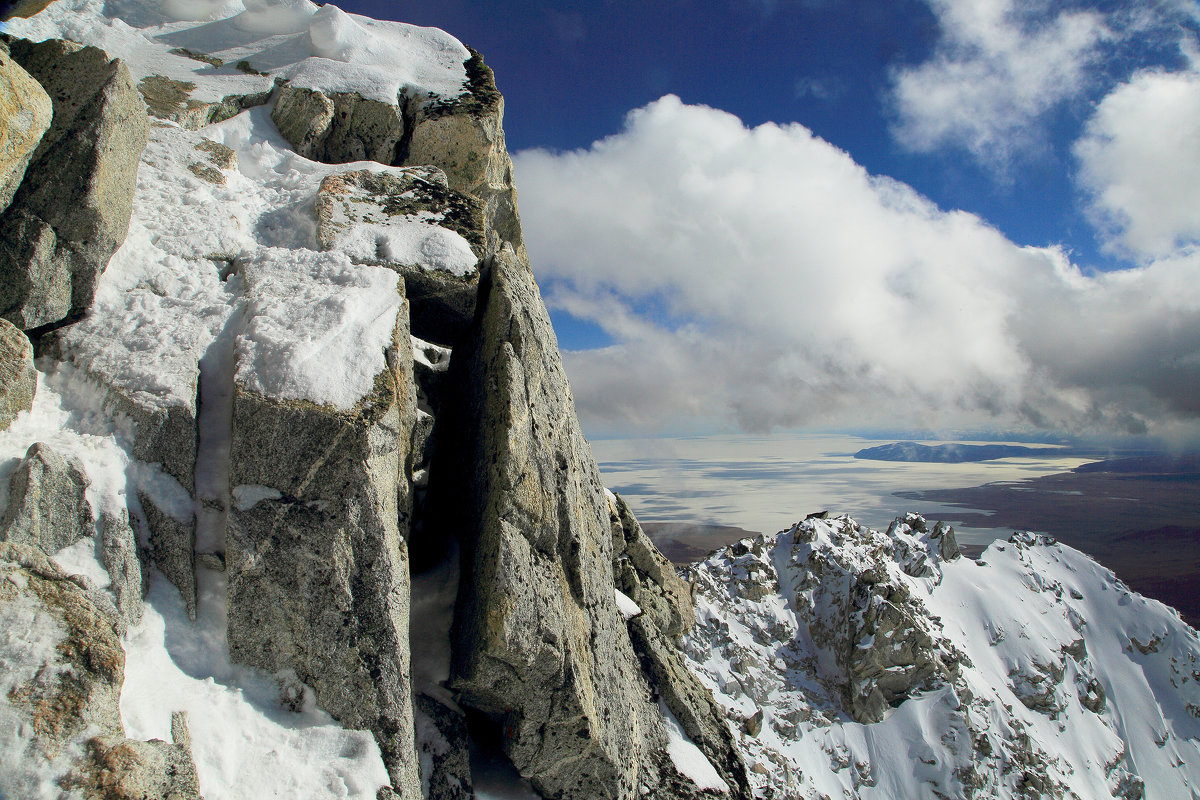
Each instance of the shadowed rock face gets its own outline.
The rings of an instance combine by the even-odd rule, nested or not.
[[[11,43],[12,57],[45,88],[53,103],[53,121],[33,155],[22,183],[0,221],[0,314],[25,330],[57,322],[88,309],[94,296],[97,278],[123,240],[128,229],[139,160],[147,141],[148,121],[143,103],[124,64],[97,49],[55,39],[34,44],[21,40]]]

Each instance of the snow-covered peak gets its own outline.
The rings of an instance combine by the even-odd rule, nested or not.
[[[1028,533],[990,547],[978,561],[957,557],[949,530],[908,514],[881,534],[846,517],[807,520],[775,536],[743,540],[692,567],[698,623],[684,643],[693,665],[732,716],[760,797],[1075,796],[1089,798],[1188,797],[1200,775],[1200,639],[1171,609],[1133,593],[1107,570],[1076,550]]]
[[[348,14],[332,4],[319,7],[308,0],[60,0],[33,18],[11,20],[7,27],[13,35],[37,41],[56,37],[94,45],[127,63],[136,82],[154,75],[193,85],[190,98],[205,102],[270,90],[278,78],[295,87],[359,94],[365,98],[395,104],[400,95],[456,97],[464,91],[466,48],[452,36],[440,30]]]

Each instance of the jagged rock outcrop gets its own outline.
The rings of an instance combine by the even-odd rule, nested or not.
[[[266,396],[241,384],[235,386],[230,476],[234,499],[224,546],[228,587],[228,639],[231,659],[272,672],[290,669],[315,690],[318,703],[346,726],[373,730],[396,791],[404,798],[420,797],[410,681],[408,556],[405,540],[411,501],[407,472],[416,405],[406,306],[401,306],[386,368],[376,376],[374,390],[352,409]]]
[[[12,57],[45,88],[53,103],[53,121],[34,152],[24,179],[0,221],[0,314],[24,329],[54,324],[91,306],[97,278],[127,233],[139,160],[147,140],[148,122],[143,103],[126,66],[98,49],[56,39],[34,44],[17,39],[10,44]]]
[[[49,97],[39,83],[34,79],[10,57],[6,46],[0,46],[0,212],[7,208],[43,135],[50,125],[52,114],[52,105]]]
[[[0,431],[6,430],[18,414],[31,409],[36,389],[37,379],[33,361],[33,346],[24,333],[6,320],[0,317]]]
[[[627,620],[632,643],[651,684],[687,734],[714,766],[735,797],[749,797],[751,791],[744,764],[724,714],[709,691],[689,668],[677,643],[678,638],[694,627],[695,617],[689,586],[678,575],[669,561],[654,547],[623,499],[613,494],[609,504],[614,553],[614,571],[618,590],[634,601],[643,612]]]
[[[160,797],[175,800],[201,800],[197,778],[189,747],[182,743],[142,742],[125,738],[118,709],[125,657],[112,618],[37,547],[0,542],[0,628],[7,633],[0,640],[0,740],[6,750],[5,769],[0,772],[0,795],[7,797],[57,796],[60,787],[90,798]]]
[[[38,442],[30,446],[26,454],[13,473],[9,489],[9,503],[0,522],[0,540],[37,547],[47,553],[53,553],[93,534],[93,514],[85,494],[89,481],[77,464],[63,457],[48,445]]]

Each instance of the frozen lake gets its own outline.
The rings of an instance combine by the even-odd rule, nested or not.
[[[854,459],[856,451],[890,441],[835,434],[786,434],[754,436],[729,435],[597,440],[590,443],[607,486],[623,496],[641,521],[688,522],[735,526],[763,533],[785,529],[811,512],[827,510],[834,514],[848,513],[870,527],[885,528],[893,518],[907,511],[918,511],[935,521],[947,507],[897,498],[893,492],[973,486],[993,482],[1021,480],[1066,471],[1093,459],[1059,455],[1056,447],[1046,446],[1045,455],[956,464],[889,462]],[[1008,533],[1002,530],[955,528],[962,543],[984,544]],[[963,442],[973,444],[1019,444],[1011,442]]]

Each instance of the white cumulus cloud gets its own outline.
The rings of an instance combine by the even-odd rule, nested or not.
[[[579,409],[592,430],[675,429],[726,424],[754,431],[779,426],[1035,427],[1104,433],[1190,431],[1200,407],[1200,256],[1181,254],[1121,273],[1086,276],[1058,250],[1019,247],[972,214],[941,210],[904,184],[868,173],[849,156],[799,125],[746,127],[730,114],[667,97],[631,113],[621,133],[574,152],[526,151],[515,156],[523,219],[534,267],[552,306],[604,327],[615,345],[568,354],[567,363]]]
[[[891,98],[895,119],[893,132],[902,145],[916,152],[929,152],[946,146],[963,147],[981,162],[995,168],[1006,169],[1017,154],[1041,146],[1039,124],[1049,112],[1086,91],[1094,77],[1091,72],[1106,42],[1115,36],[1106,16],[1092,10],[1060,10],[1052,14],[1044,3],[1021,0],[927,0],[940,25],[941,37],[929,61],[894,71]]]
[[[1115,252],[1137,258],[1163,257],[1183,246],[1200,244],[1200,72],[1144,71],[1112,91],[1098,106],[1075,150],[1080,166],[1079,180],[1091,197],[1091,212]]]

